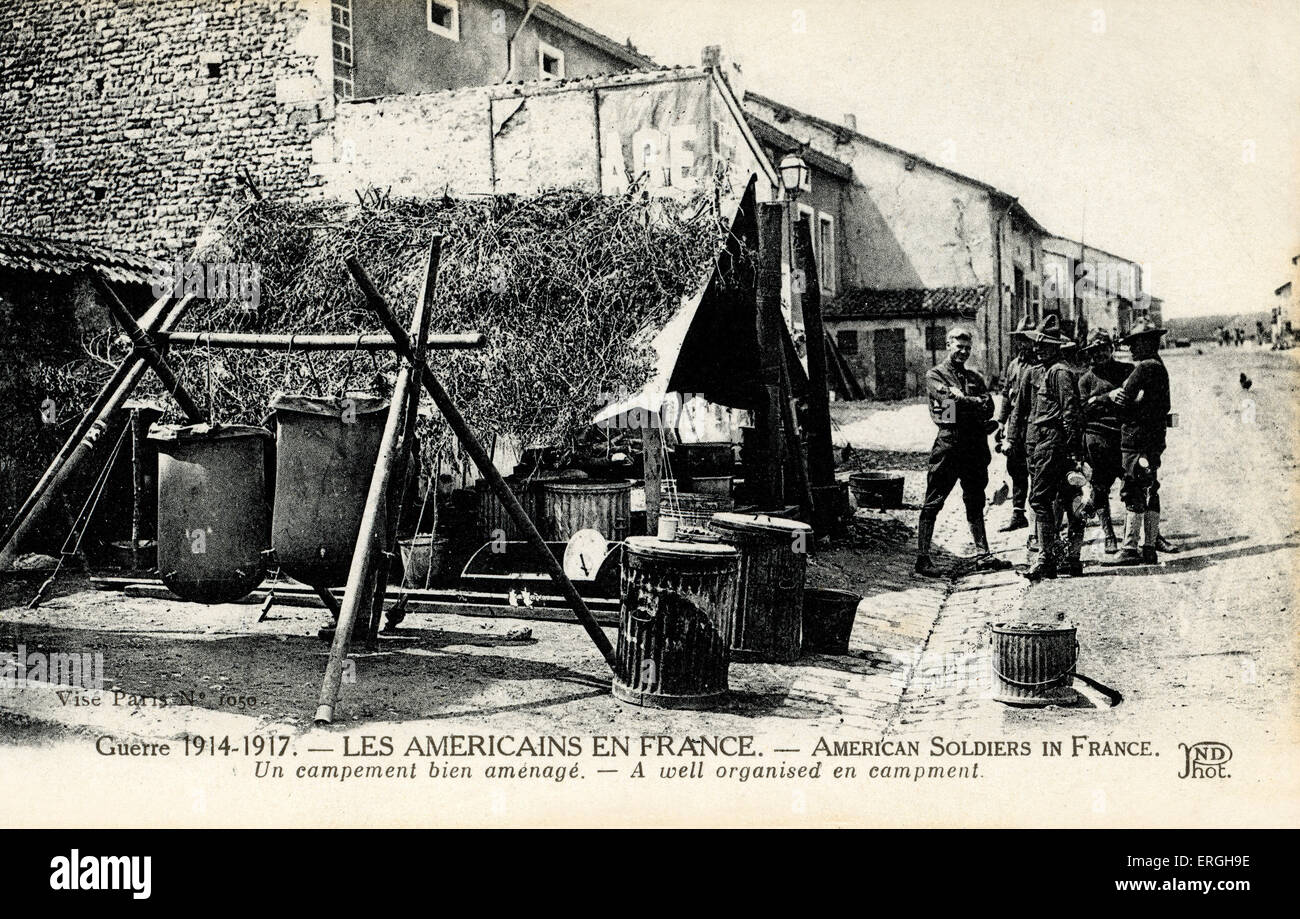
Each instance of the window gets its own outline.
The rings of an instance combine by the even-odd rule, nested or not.
[[[838,351],[843,354],[857,354],[859,351],[859,336],[857,330],[852,330],[844,329],[836,332],[835,336],[836,346]]]
[[[938,325],[930,325],[926,327],[926,349],[932,352],[945,351],[947,348],[947,327]]]
[[[335,96],[340,99],[352,98],[355,94],[352,23],[352,9],[351,0],[331,0],[332,41],[334,72],[334,88]]]
[[[820,254],[818,248],[818,237],[816,215],[815,211],[809,206],[802,204],[798,204],[797,209],[798,213],[797,218],[800,221],[807,219],[813,251],[813,256],[819,267],[820,265]]]
[[[455,41],[459,41],[459,17],[458,0],[427,0],[427,27],[429,31]]]
[[[558,49],[543,42],[539,42],[538,54],[539,74],[541,79],[563,79],[565,75],[565,66],[564,53]]]
[[[821,213],[818,218],[818,236],[817,241],[819,279],[823,293],[835,294],[836,262],[834,217]]]

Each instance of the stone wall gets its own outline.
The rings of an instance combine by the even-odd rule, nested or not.
[[[265,195],[290,198],[306,196],[322,180],[310,174],[312,143],[333,118],[329,0],[153,0],[131,3],[109,0],[23,0],[8,7],[0,26],[0,220],[12,232],[75,238],[169,256],[191,244],[215,212],[242,191],[236,173],[243,167]]]

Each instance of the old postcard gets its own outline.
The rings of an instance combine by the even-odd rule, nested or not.
[[[13,0],[0,31],[0,747],[0,823],[30,827],[1294,827],[1300,818],[1296,431],[1300,368],[1300,9],[1288,2],[709,0]],[[64,851],[50,865],[53,890],[100,882]]]

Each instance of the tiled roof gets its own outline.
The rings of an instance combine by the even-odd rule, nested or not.
[[[855,288],[845,291],[823,309],[827,319],[872,318],[895,318],[929,316],[956,316],[973,317],[978,309],[988,301],[991,291],[988,286],[913,289],[885,289]]]
[[[5,233],[0,233],[0,267],[13,270],[69,276],[75,274],[88,265],[101,272],[107,280],[118,283],[148,284],[154,273],[154,262],[140,255],[87,243]]]
[[[756,138],[761,142],[774,146],[781,154],[796,152],[812,167],[845,181],[851,180],[853,175],[851,167],[844,163],[815,150],[756,116],[747,112],[745,118]]]

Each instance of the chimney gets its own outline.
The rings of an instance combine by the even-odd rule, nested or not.
[[[710,45],[703,48],[701,55],[701,66],[706,69],[715,69],[721,67],[723,58],[721,45]]]
[[[843,123],[846,128],[852,131],[856,132],[858,127],[856,115],[852,113],[846,113],[843,117]]]

